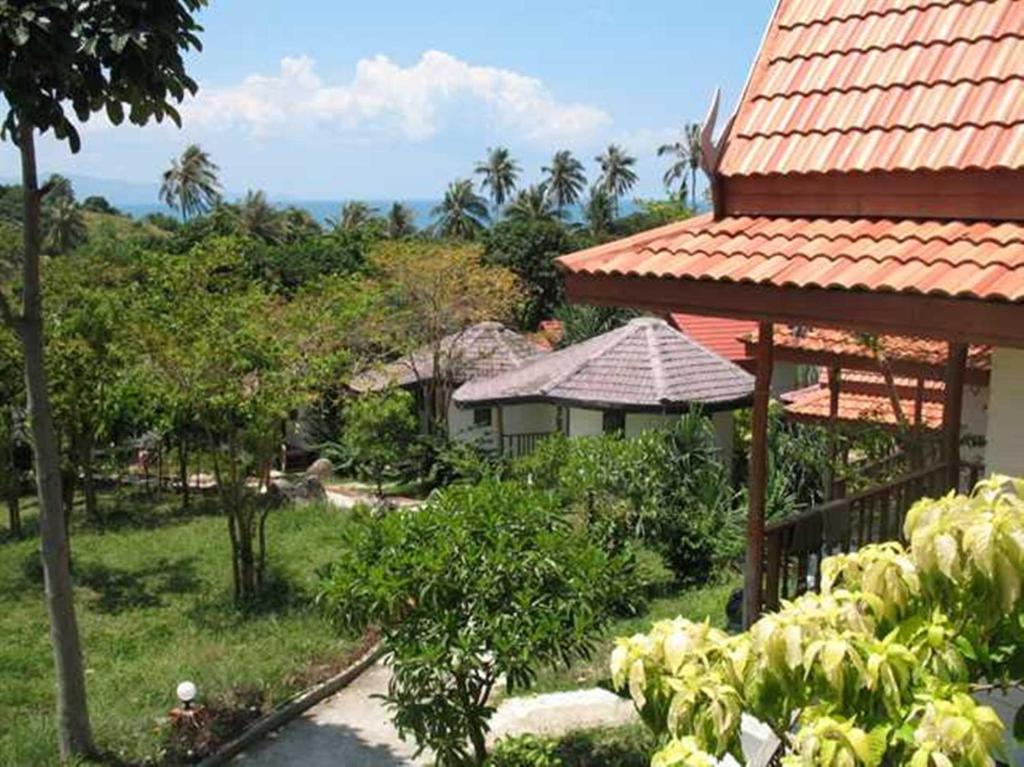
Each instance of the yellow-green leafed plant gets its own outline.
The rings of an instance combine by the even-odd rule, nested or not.
[[[1024,480],[995,476],[980,483],[971,494],[920,500],[907,515],[904,534],[909,546],[890,541],[823,561],[821,593],[805,594],[760,619],[747,633],[732,637],[707,625],[680,619],[656,623],[648,633],[620,639],[610,661],[614,685],[630,694],[641,717],[662,743],[651,767],[701,767],[730,754],[742,762],[741,715],[748,714],[770,726],[785,746],[785,767],[990,767],[1001,753],[1004,727],[994,712],[971,697],[977,690],[1019,687],[1024,679],[1024,612],[1021,607],[1024,572]]]

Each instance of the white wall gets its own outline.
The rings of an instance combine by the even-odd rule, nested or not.
[[[573,408],[569,409],[569,437],[593,436],[603,434],[603,412],[599,410]]]
[[[497,412],[491,408],[491,427],[478,426],[474,425],[474,411],[471,407],[465,409],[457,407],[454,403],[450,403],[448,409],[447,420],[449,436],[453,439],[474,444],[485,450],[494,450],[498,449],[497,438]]]
[[[716,440],[721,456],[727,460],[726,465],[731,471],[731,464],[734,448],[734,411],[720,411],[712,414],[712,420],[716,435]]]
[[[1024,350],[998,348],[993,350],[991,381],[989,399],[986,459],[986,471],[1020,476],[1024,476]]]
[[[962,415],[962,440],[971,437],[984,439],[987,434],[990,391],[989,387],[964,386],[964,393]],[[961,449],[961,459],[970,463],[983,463],[985,459],[985,448],[983,444],[978,447],[963,445]]]
[[[653,429],[664,429],[669,427],[679,416],[675,414],[651,413],[627,413],[625,416],[625,436],[628,438],[634,437],[645,431]]]
[[[503,426],[505,435],[520,434],[528,434],[551,433],[557,430],[557,406],[540,402],[520,405],[510,405],[503,407]]]

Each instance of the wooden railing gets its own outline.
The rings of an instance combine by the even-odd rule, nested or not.
[[[503,435],[502,442],[502,452],[504,456],[517,457],[529,454],[533,452],[539,442],[550,435],[550,431],[541,433],[529,433],[507,434]]]
[[[765,535],[765,576],[763,596],[765,609],[777,609],[780,599],[792,598],[820,585],[820,562],[825,557],[837,553],[853,551],[866,544],[900,539],[905,515],[912,505],[922,497],[942,495],[947,489],[948,475],[946,465],[940,463],[871,489],[815,507],[799,515],[767,525]],[[973,486],[981,472],[979,467],[969,467],[964,478],[965,486]]]

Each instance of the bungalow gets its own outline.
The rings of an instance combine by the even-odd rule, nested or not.
[[[1024,475],[1024,194],[1024,5],[1017,0],[873,1],[869,12],[853,12],[846,3],[779,0],[735,114],[716,140],[717,96],[702,131],[702,161],[713,197],[714,212],[560,258],[569,298],[574,301],[637,308],[651,312],[711,315],[756,322],[755,377],[744,611],[748,624],[781,597],[805,590],[823,554],[897,536],[903,516],[914,499],[960,485],[964,394],[971,346],[992,346],[985,453],[988,470]],[[867,493],[834,501],[801,517],[765,527],[767,422],[775,355],[776,324],[933,339],[946,348],[942,364],[942,458],[934,465]]]
[[[534,359],[516,369],[491,377],[474,379],[460,387],[453,395],[455,407],[476,412],[489,408],[495,414],[485,420],[488,428],[479,437],[505,453],[516,455],[529,452],[540,438],[558,431],[572,437],[618,431],[630,437],[648,429],[666,427],[682,413],[698,406],[712,418],[720,451],[732,455],[733,410],[750,406],[754,378],[741,368],[704,347],[659,318],[645,317],[586,341]]]
[[[529,361],[548,353],[549,349],[509,329],[497,322],[481,322],[445,337],[436,347],[424,346],[390,364],[367,371],[353,378],[348,387],[357,394],[381,391],[394,387],[404,388],[414,394],[421,417],[422,427],[425,433],[434,427],[432,412],[443,413],[444,426],[453,437],[469,440],[475,439],[478,431],[491,426],[489,408],[470,411],[455,408],[450,402],[450,393],[463,383],[480,378],[486,378],[519,368]],[[431,408],[431,399],[436,400],[436,407]]]

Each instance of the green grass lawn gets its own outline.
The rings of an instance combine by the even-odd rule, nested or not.
[[[99,748],[128,764],[159,759],[161,738],[159,722],[175,704],[174,690],[179,681],[190,678],[199,686],[200,697],[223,696],[235,688],[259,688],[268,706],[327,675],[350,656],[359,642],[340,638],[309,601],[316,584],[315,569],[330,560],[345,520],[345,513],[328,507],[286,508],[270,516],[268,535],[274,590],[265,608],[244,614],[232,606],[228,534],[225,519],[209,507],[183,515],[174,497],[158,502],[139,496],[126,496],[118,500],[104,498],[109,520],[104,531],[76,523],[71,539],[78,615],[85,650],[90,711]],[[53,669],[36,537],[18,542],[7,540],[5,522],[0,522],[0,737],[0,765],[48,765],[56,763]],[[26,510],[26,529],[34,535],[35,515],[31,502]]]
[[[684,591],[676,595],[652,600],[641,615],[615,620],[604,633],[589,661],[577,661],[569,668],[546,669],[541,671],[535,684],[526,694],[531,694],[589,688],[607,684],[610,676],[609,662],[616,638],[648,631],[653,622],[680,616],[697,621],[709,618],[713,626],[724,628],[726,623],[725,607],[730,595],[741,583],[737,576],[711,585]]]

